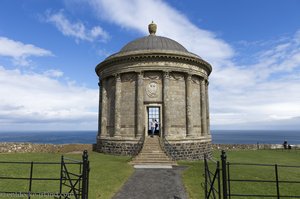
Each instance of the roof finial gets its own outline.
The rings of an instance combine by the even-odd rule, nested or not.
[[[148,25],[148,28],[150,35],[155,35],[157,29],[157,25],[152,21],[152,23]]]

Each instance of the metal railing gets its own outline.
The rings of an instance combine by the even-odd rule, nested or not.
[[[252,197],[261,198],[265,197],[282,198],[300,198],[300,195],[285,195],[281,194],[281,189],[284,185],[289,184],[299,184],[299,190],[300,188],[300,180],[280,180],[279,171],[280,168],[288,168],[299,169],[299,173],[300,171],[300,166],[290,166],[286,165],[270,164],[263,164],[241,163],[231,163],[227,162],[226,167],[227,165],[227,172],[228,192],[228,196],[229,198],[234,197]],[[274,173],[273,178],[265,179],[246,179],[234,178],[232,177],[230,172],[233,166],[237,166],[242,167],[246,166],[257,167],[269,167]],[[232,193],[232,182],[245,183],[249,184],[250,183],[261,183],[274,184],[271,186],[274,186],[274,190],[276,190],[276,193],[270,194],[264,194],[242,193]]]
[[[205,182],[204,186],[205,194],[205,199],[221,199],[221,183],[220,176],[221,178],[220,170],[221,172],[220,166],[220,162],[212,159],[208,159],[208,157],[205,153],[204,158],[204,169],[205,173],[204,174]],[[210,166],[214,164],[217,167],[214,169],[210,168]],[[211,165],[208,163],[211,161]],[[217,183],[217,186],[214,184]]]
[[[28,177],[12,176],[0,176],[1,183],[6,180],[21,181],[28,181],[28,190],[21,190],[16,192],[10,191],[6,191],[0,186],[0,197],[4,196],[7,197],[26,197],[29,199],[34,196],[43,197],[51,196],[58,199],[72,199],[70,198],[79,199],[88,199],[89,176],[89,172],[90,168],[89,165],[88,154],[85,149],[82,156],[82,160],[80,161],[68,158],[61,156],[61,162],[26,162],[0,161],[0,164],[5,164],[11,166],[11,169],[14,170],[14,166],[19,165],[30,165]],[[36,165],[60,165],[60,178],[48,177],[33,177],[34,169]],[[59,184],[59,188],[58,192],[34,192],[33,189],[34,182],[40,182],[45,180],[46,182],[53,181],[57,181]],[[78,173],[72,172],[68,167],[72,165],[77,165],[79,169]],[[63,191],[63,187],[67,191]]]
[[[256,198],[300,198],[300,195],[290,195],[282,194],[282,189],[289,185],[297,185],[298,189],[295,191],[300,190],[300,180],[284,180],[281,178],[279,170],[286,167],[290,171],[295,169],[299,169],[298,174],[300,171],[300,166],[283,165],[275,164],[266,164],[244,163],[233,163],[227,162],[227,158],[226,153],[222,150],[221,159],[221,166],[219,161],[215,161],[214,163],[208,164],[209,158],[208,160],[207,155],[204,159],[204,173],[205,181],[204,183],[205,199],[222,199],[241,198],[245,197]],[[237,190],[235,186],[239,186],[241,190],[241,185],[244,184],[249,187],[251,183],[259,183],[263,186],[256,186],[264,189],[266,185],[273,187],[274,193],[259,194],[260,189],[259,191],[256,187],[251,193],[247,193],[247,191],[243,190],[240,192],[235,192],[232,190]],[[236,176],[237,167],[248,167],[254,171],[251,178],[246,177],[242,178]],[[264,177],[262,172],[260,172],[254,167],[265,168],[271,168],[268,170],[263,170],[266,172],[273,171],[273,177]],[[210,166],[215,165],[215,170]],[[236,170],[232,170],[234,166]],[[246,168],[243,170],[246,171]]]
[[[177,151],[175,147],[169,143],[169,141],[164,137],[163,136],[160,140],[160,143],[161,147],[165,152],[172,160],[176,160],[176,155]]]
[[[138,142],[134,147],[134,151],[132,155],[132,158],[136,157],[140,152],[142,150],[145,139],[145,134],[143,133]]]

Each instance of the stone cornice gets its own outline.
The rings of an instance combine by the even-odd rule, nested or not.
[[[101,74],[98,72],[100,72],[109,67],[110,67],[121,64],[139,63],[156,62],[170,62],[185,63],[197,66],[200,68],[202,68],[206,71],[208,75],[211,73],[212,69],[211,65],[207,62],[200,58],[192,54],[191,55],[187,54],[183,54],[175,53],[177,54],[165,53],[158,53],[150,52],[152,53],[127,54],[129,55],[119,56],[112,56],[108,58],[99,64],[97,66],[95,70],[98,75]]]

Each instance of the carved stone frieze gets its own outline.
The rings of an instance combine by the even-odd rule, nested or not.
[[[134,73],[124,73],[126,74],[122,74],[122,79],[121,77],[122,81],[123,82],[132,82],[136,80],[136,74]]]
[[[184,75],[180,73],[176,73],[172,72],[174,73],[170,73],[170,77],[172,78],[170,78],[171,80],[184,81]]]
[[[151,98],[156,98],[158,95],[158,83],[155,81],[150,81],[146,87],[146,89],[145,87],[147,95]]]

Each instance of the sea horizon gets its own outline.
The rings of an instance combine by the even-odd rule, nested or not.
[[[0,142],[23,142],[45,144],[71,144],[75,143],[82,144],[91,144],[96,143],[97,130],[60,130],[47,131],[34,130],[32,131],[0,131]],[[285,140],[290,144],[300,144],[300,130],[211,130],[213,144],[276,144],[282,144]]]

